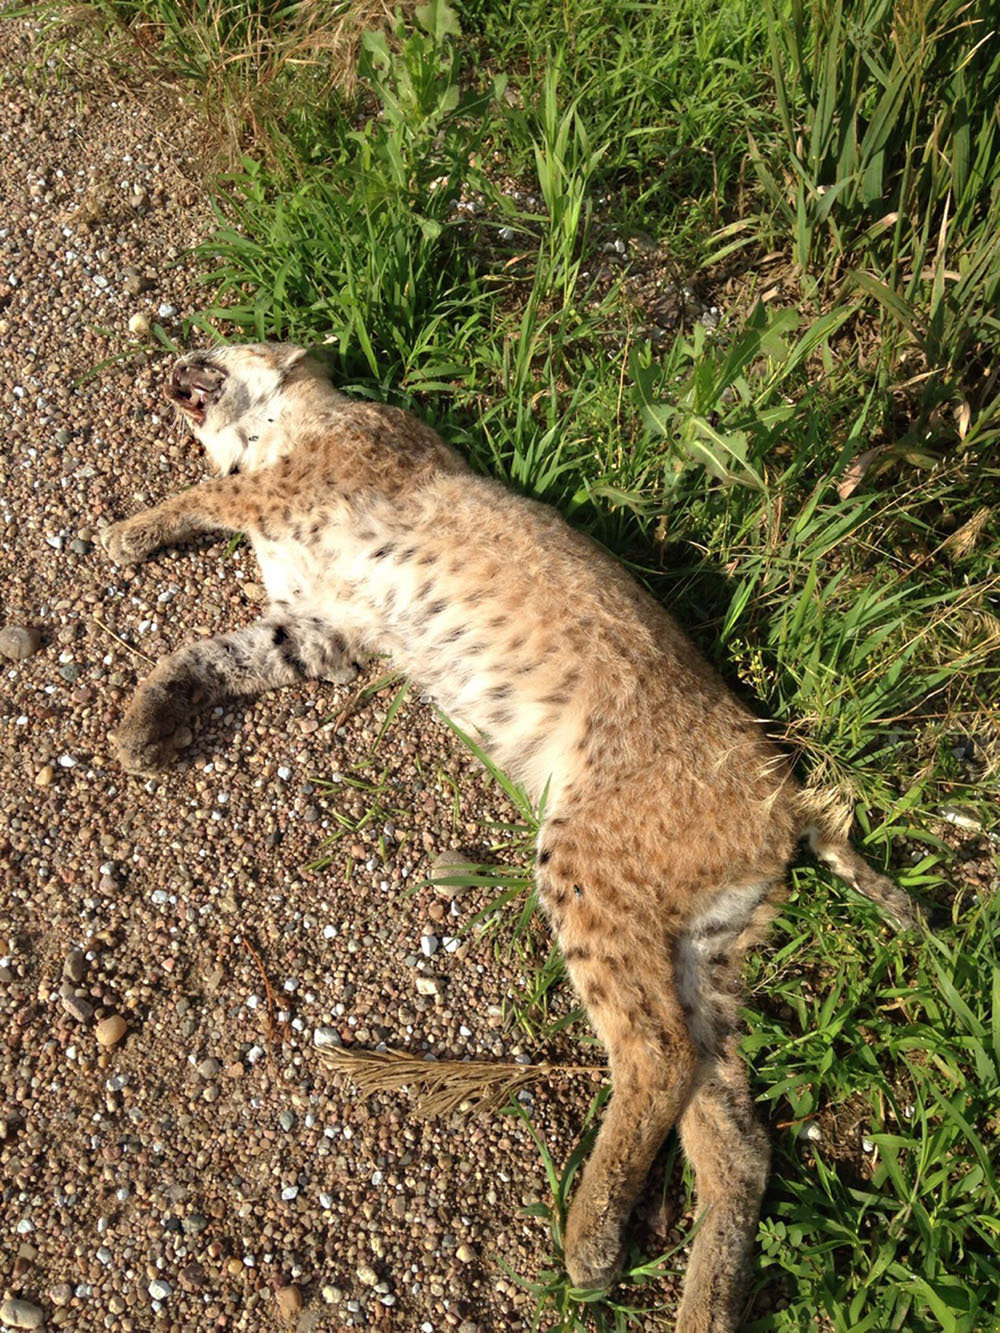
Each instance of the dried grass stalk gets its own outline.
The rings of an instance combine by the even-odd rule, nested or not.
[[[331,1069],[349,1079],[364,1097],[386,1092],[405,1092],[414,1095],[414,1113],[427,1118],[454,1113],[487,1113],[498,1109],[520,1090],[538,1079],[586,1074],[607,1075],[606,1067],[586,1065],[528,1064],[453,1060],[431,1061],[393,1050],[378,1051],[323,1048],[316,1053]]]

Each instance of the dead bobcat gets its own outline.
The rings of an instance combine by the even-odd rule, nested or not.
[[[666,612],[616,563],[552,511],[475,474],[431,429],[403,411],[344,398],[299,347],[265,344],[194,353],[177,363],[167,391],[222,475],[104,531],[103,543],[114,560],[128,564],[203,530],[241,530],[253,543],[271,601],[267,614],[251,627],[184,647],[161,662],[138,691],[116,736],[117,755],[130,773],[159,769],[173,758],[194,707],[311,678],[347,680],[366,650],[387,653],[460,724],[485,738],[495,759],[537,796],[548,786],[537,856],[538,887],[573,981],[608,1052],[615,1093],[571,1208],[565,1246],[568,1274],[577,1286],[606,1285],[618,1272],[625,1224],[656,1151],[674,1123],[695,1170],[702,1223],[694,1239],[677,1326],[683,1333],[723,1333],[736,1327],[770,1154],[737,1053],[737,978],[744,949],[762,936],[800,836],[841,876],[905,924],[915,919],[907,895],[868,867],[822,817],[758,722],[721,682]]]

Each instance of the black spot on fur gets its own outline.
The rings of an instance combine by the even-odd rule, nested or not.
[[[585,962],[590,960],[591,956],[590,950],[583,946],[567,949],[564,954],[565,961],[568,963],[577,962]]]
[[[274,647],[279,647],[287,641],[289,636],[285,627],[279,624],[272,629],[272,643]]]
[[[443,600],[439,599],[431,604],[427,609],[428,616],[433,617],[437,616],[443,613],[446,608],[447,603]]]
[[[583,898],[583,889],[579,885],[573,884],[573,891],[574,895],[578,898]]]
[[[538,855],[538,862],[543,865],[548,863],[551,858],[551,851],[548,849],[541,849]]]
[[[394,543],[388,542],[376,549],[373,553],[372,559],[379,560],[391,555],[395,551]]]

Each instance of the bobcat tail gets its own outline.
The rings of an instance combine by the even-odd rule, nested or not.
[[[846,835],[849,818],[834,810],[819,794],[806,791],[801,794],[804,818],[802,836],[807,839],[814,854],[840,878],[872,901],[902,929],[913,929],[925,923],[924,915],[913,898],[888,877],[873,870],[848,842]]]

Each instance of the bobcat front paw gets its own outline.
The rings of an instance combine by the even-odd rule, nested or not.
[[[158,543],[149,528],[140,520],[133,518],[109,526],[101,530],[98,535],[103,548],[113,561],[120,566],[132,565],[141,561],[155,549]]]
[[[191,743],[192,734],[190,729],[174,711],[160,699],[140,694],[132,704],[117,731],[109,736],[117,759],[125,771],[139,776],[160,772],[172,764],[178,751]]]

